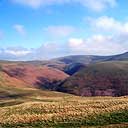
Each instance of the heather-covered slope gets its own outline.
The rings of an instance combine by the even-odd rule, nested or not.
[[[93,64],[81,70],[69,78],[60,86],[59,86],[58,90],[61,91],[78,95],[85,96],[115,96],[128,95],[128,61],[112,61],[110,62],[102,62],[95,64]]]
[[[49,83],[49,82],[53,82],[52,80],[56,80],[58,82],[59,80],[59,82],[67,76],[68,75],[61,76],[61,75],[65,74],[65,73],[51,69],[45,68],[46,67],[41,67],[41,72],[39,71],[38,67],[34,67],[31,65],[22,64],[18,62],[1,62],[0,65],[0,107],[11,106],[19,104],[30,101],[44,101],[43,97],[49,101],[50,99],[48,98],[52,97],[56,97],[56,98],[65,96],[66,94],[40,89],[36,89],[36,87],[44,88],[42,87],[44,81],[42,81],[41,85],[37,84],[39,85],[34,84],[37,79],[38,81],[38,77],[39,75],[44,76],[45,74],[49,74],[45,76],[45,80]],[[58,73],[57,75],[54,73]],[[42,72],[43,74],[43,75],[41,74]],[[53,74],[54,76],[54,77],[52,76]],[[60,76],[59,75],[60,72]],[[38,71],[35,71],[36,70]],[[47,72],[48,71],[50,72]],[[41,73],[38,73],[39,72]],[[32,75],[29,75],[30,74]],[[49,75],[51,76],[48,76]],[[51,78],[51,81],[50,80]]]
[[[45,66],[41,65],[26,64],[21,62],[13,63],[9,62],[7,63],[1,63],[1,70],[0,72],[2,76],[0,82],[3,84],[8,82],[9,84],[10,85],[18,87],[20,86],[27,87],[33,87],[50,89],[54,87],[53,86],[61,82],[67,78],[68,76],[67,74],[55,68]]]

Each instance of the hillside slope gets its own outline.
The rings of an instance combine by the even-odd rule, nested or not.
[[[18,87],[22,85],[24,87],[32,87],[48,89],[53,88],[53,86],[61,82],[67,78],[68,76],[67,74],[57,69],[50,67],[39,65],[25,64],[21,62],[18,63],[15,62],[11,63],[1,63],[0,65],[1,69],[0,73],[5,75],[1,76],[1,79],[5,78],[4,81],[3,81],[0,80],[4,85],[4,82],[8,82],[11,86],[11,82],[13,87],[14,85]],[[21,85],[20,83],[21,81]]]
[[[113,61],[109,62],[102,62],[95,64],[93,64],[79,71],[75,74],[66,80],[63,84],[59,86],[58,90],[61,91],[78,95],[85,96],[117,96],[128,95],[128,61]]]
[[[86,67],[87,65],[99,62],[110,61],[127,61],[128,59],[128,52],[124,52],[126,53],[116,55],[108,56],[103,56],[87,55],[74,55],[62,57],[50,60],[50,61],[46,63],[46,62],[42,64],[44,64],[51,67],[56,68],[65,72],[65,73],[69,73],[67,74],[72,75],[77,72],[77,71],[85,66]]]

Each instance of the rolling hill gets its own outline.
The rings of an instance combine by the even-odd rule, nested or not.
[[[121,54],[109,56],[102,56],[86,55],[74,55],[62,57],[54,59],[51,60],[44,63],[43,64],[51,67],[56,68],[63,71],[68,74],[71,75],[72,75],[77,72],[77,71],[85,66],[86,67],[87,65],[99,62],[112,61],[124,61],[128,60],[128,52],[126,52]]]
[[[67,78],[68,77],[70,77],[67,74],[55,68],[45,66],[41,65],[37,65],[27,64],[20,62],[3,62],[5,63],[0,63],[0,69],[1,79],[0,81],[2,84],[9,83],[9,85],[15,86],[18,87],[22,86],[25,87],[30,87],[39,88],[48,89],[52,88],[53,90],[54,85],[55,85],[61,82]]]
[[[82,96],[117,96],[128,95],[128,61],[111,61],[107,62],[101,62],[94,64],[92,64],[85,68],[79,71],[72,76],[67,79],[63,84],[59,86],[58,90],[64,92]]]
[[[127,84],[128,86],[127,79],[128,79],[127,74],[127,63],[128,61],[123,61],[128,59],[128,52],[119,55],[109,56],[88,56],[84,55],[70,56],[58,58],[47,61],[21,61],[17,62],[3,61],[0,62],[0,83],[1,87],[7,86],[19,88],[26,87],[37,88],[51,90],[55,90],[74,94],[78,95],[87,96],[107,95],[114,96],[127,95],[128,91],[127,90]]]
[[[119,60],[123,61],[128,60],[128,52],[126,52],[121,54],[109,56],[102,56],[88,55],[75,55],[62,57],[54,59],[52,60],[57,61],[58,61],[62,63],[67,64],[77,63],[86,64],[86,65],[89,64],[99,62],[106,61]]]

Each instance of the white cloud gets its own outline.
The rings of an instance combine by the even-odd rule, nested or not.
[[[71,0],[12,0],[13,2],[24,5],[29,6],[35,9],[41,7],[42,6],[46,6],[56,4],[60,4],[69,2]]]
[[[26,35],[26,32],[24,26],[19,24],[15,24],[13,27],[16,31],[17,32],[21,35],[24,36]]]
[[[128,41],[124,42],[126,43],[119,42],[122,40],[117,40],[120,38],[118,37],[108,36],[98,35],[94,35],[86,39],[81,39],[83,38],[79,39],[75,38],[73,39],[69,39],[68,46],[71,53],[72,54],[85,54],[102,55],[108,55],[122,53],[126,51],[128,51]],[[126,41],[128,38],[128,36],[127,38]]]
[[[44,29],[44,31],[53,37],[57,37],[57,38],[61,37],[65,37],[70,35],[71,34],[75,31],[75,28],[71,26],[65,26],[67,25],[63,26],[48,26],[48,27]]]
[[[85,39],[81,38],[71,38],[64,44],[63,45],[59,43],[51,42],[43,43],[43,45],[41,47],[33,49],[28,49],[20,47],[9,47],[11,48],[0,49],[0,59],[13,60],[43,60],[57,57],[74,54],[75,55],[83,54],[86,55],[112,55],[122,53],[128,51],[128,37],[127,35],[124,39],[122,36],[107,36],[99,34],[97,34]]]
[[[103,32],[109,32],[115,34],[116,33],[117,34],[124,33],[128,33],[128,22],[122,22],[118,21],[112,17],[104,16],[98,18],[97,19],[89,18],[89,24],[90,24],[92,29],[96,31]]]
[[[127,48],[123,45],[125,44],[121,44],[120,42],[116,42],[118,41],[114,39],[118,37],[111,36],[97,35],[93,35],[93,36],[87,39],[87,46],[86,48],[88,51],[89,52],[92,54],[108,55],[121,53],[126,51]]]
[[[92,10],[97,11],[101,11],[109,7],[115,7],[117,3],[117,0],[76,0],[86,7]]]
[[[37,8],[41,6],[42,2],[42,0],[11,0],[16,3],[21,4],[32,7],[33,8]]]
[[[45,6],[57,4],[73,3],[78,3],[83,6],[92,10],[97,11],[101,11],[109,7],[115,7],[117,3],[117,0],[12,0],[13,2],[24,5],[29,6],[35,9],[41,7],[41,6]]]
[[[85,43],[83,39],[79,38],[80,39],[76,38],[70,38],[68,42],[68,44],[72,51],[79,51],[83,51],[85,46]],[[82,50],[82,49],[83,49],[83,50]]]
[[[89,37],[84,39],[85,38],[69,38],[68,42],[67,42],[63,48],[64,50],[62,50],[61,46],[60,46],[56,49],[61,49],[58,53],[59,54],[63,52],[64,52],[65,55],[68,54],[86,54],[103,55],[108,55],[122,53],[128,51],[128,22],[121,22],[111,17],[104,16],[102,17],[97,18],[99,19],[94,19],[89,23],[91,23],[91,27],[97,31],[99,32],[97,34],[93,34],[92,32],[92,36]],[[104,34],[104,32],[107,32],[111,34]],[[48,51],[50,51],[51,47],[50,48]],[[65,52],[67,50],[69,52]],[[53,47],[55,45],[54,43]],[[59,35],[60,31],[58,34]],[[57,30],[56,28],[55,30]],[[53,32],[55,32],[54,30]],[[53,49],[55,49],[54,47]]]
[[[5,53],[11,54],[17,56],[23,56],[28,54],[29,53],[31,52],[29,51],[17,51],[9,50],[5,50]]]
[[[27,49],[20,47],[8,47],[10,48],[6,48],[4,51],[4,53],[16,56],[20,57],[18,56],[24,56],[30,53],[31,53],[31,51]]]

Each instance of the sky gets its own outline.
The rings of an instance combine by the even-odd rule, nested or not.
[[[128,4],[128,0],[0,0],[0,59],[5,60],[45,60],[62,56],[73,55],[113,55],[122,53],[128,51]]]

